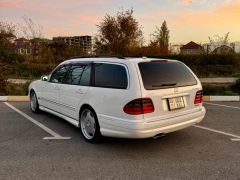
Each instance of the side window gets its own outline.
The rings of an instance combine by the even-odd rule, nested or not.
[[[79,85],[80,79],[82,75],[84,67],[82,66],[72,66],[68,73],[67,74],[67,75],[65,79],[64,83],[68,84]]]
[[[90,85],[91,75],[91,65],[88,65],[84,67],[82,75],[80,81],[80,85],[85,86],[89,86]]]
[[[58,83],[62,83],[66,74],[68,70],[68,67],[64,66],[54,72],[53,73],[51,77],[50,82]]]
[[[64,81],[64,83],[68,84],[77,85],[87,86],[90,85],[91,71],[91,65],[73,65],[68,72]]]
[[[98,87],[113,88],[122,89],[126,89],[128,84],[127,75],[126,69],[123,66],[114,64],[96,63],[95,66],[95,86]]]

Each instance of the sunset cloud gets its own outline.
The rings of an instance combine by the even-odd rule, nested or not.
[[[2,7],[9,8],[23,8],[24,6],[24,4],[18,1],[12,2],[14,1],[4,1],[0,2],[0,8],[4,8]]]
[[[195,1],[197,0],[181,0],[180,3],[180,4],[184,5],[191,4]]]
[[[76,20],[78,23],[85,24],[98,24],[100,22],[101,18],[102,17],[96,16],[80,16],[76,18]]]
[[[236,41],[240,41],[240,22],[240,0],[156,0],[84,0],[71,0],[67,1],[63,0],[51,0],[47,2],[40,0],[0,0],[0,19],[9,22],[24,23],[22,17],[26,16],[30,18],[36,23],[42,25],[45,31],[44,36],[48,38],[55,36],[78,35],[92,35],[96,34],[97,30],[96,24],[100,23],[106,14],[115,15],[117,11],[130,9],[133,8],[134,12],[134,16],[142,27],[145,36],[146,42],[148,42],[150,35],[154,32],[155,28],[160,26],[165,19],[170,30],[170,40],[176,42],[181,42],[190,40],[190,39],[198,41],[206,41],[209,35],[215,33],[221,33],[230,32],[231,37]]]
[[[235,4],[227,5],[221,7],[213,10],[201,11],[185,11],[177,13],[176,12],[176,17],[174,21],[176,26],[177,25],[192,25],[204,27],[214,26],[219,25],[224,26],[239,25],[239,23],[235,23],[240,19],[240,2],[239,4]]]
[[[55,35],[62,36],[68,36],[71,34],[65,30],[64,30],[60,28],[50,28],[48,29],[47,29],[46,33],[50,34],[52,36],[57,36]]]

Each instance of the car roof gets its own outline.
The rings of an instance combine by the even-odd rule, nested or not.
[[[70,59],[65,61],[60,64],[62,65],[66,64],[79,63],[84,63],[101,62],[105,62],[122,63],[132,62],[136,63],[143,62],[160,61],[158,62],[165,61],[178,61],[176,60],[169,59],[155,58],[149,58],[145,57],[137,58],[128,57],[124,58],[120,57],[84,57],[80,57],[78,58],[70,58]]]

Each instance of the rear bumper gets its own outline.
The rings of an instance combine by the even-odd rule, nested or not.
[[[100,130],[103,136],[115,137],[124,138],[148,138],[156,136],[157,134],[173,132],[174,131],[180,130],[198,123],[204,118],[206,111],[204,107],[201,107],[199,110],[193,113],[186,114],[179,116],[158,120],[147,119],[141,120],[136,121],[130,120],[113,119],[113,118],[101,115],[98,115],[100,126]]]

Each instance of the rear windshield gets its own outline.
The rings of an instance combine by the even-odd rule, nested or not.
[[[141,74],[143,80],[144,88],[148,90],[160,89],[174,87],[188,86],[197,84],[197,82],[192,73],[188,70],[186,66],[179,62],[166,61],[162,62],[158,61],[159,62],[142,62],[138,64]]]

